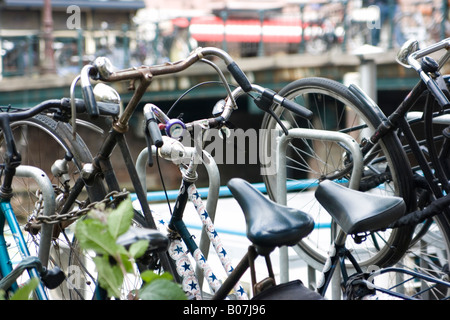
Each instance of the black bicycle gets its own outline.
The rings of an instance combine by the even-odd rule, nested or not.
[[[53,262],[61,267],[67,275],[67,282],[58,288],[57,298],[70,299],[78,299],[105,298],[105,292],[98,287],[96,273],[92,260],[94,253],[81,249],[73,231],[74,222],[84,216],[92,206],[101,203],[106,206],[114,206],[125,198],[128,193],[122,190],[112,164],[113,151],[118,147],[139,203],[139,210],[135,210],[134,226],[153,229],[157,226],[147,202],[147,196],[136,169],[125,136],[132,116],[141,101],[153,78],[180,72],[200,61],[212,66],[219,75],[230,97],[214,117],[184,124],[178,118],[171,121],[162,121],[167,136],[179,138],[180,133],[186,132],[195,133],[195,128],[208,129],[219,128],[225,125],[236,106],[235,94],[248,94],[255,99],[260,108],[270,113],[270,107],[273,103],[280,104],[302,116],[309,117],[311,112],[270,90],[250,83],[244,73],[228,54],[217,48],[199,48],[184,60],[170,64],[147,66],[122,70],[115,70],[110,61],[100,57],[91,64],[84,67],[80,75],[74,79],[71,88],[71,99],[63,99],[63,106],[50,109],[40,108],[48,114],[40,114],[14,123],[13,131],[23,147],[22,154],[27,155],[30,162],[41,157],[45,160],[40,165],[55,183],[56,213],[50,220],[37,213],[28,218],[27,228],[38,235],[42,225],[51,223],[54,227],[52,240]],[[146,258],[146,263],[137,265],[136,271],[153,270],[157,272],[170,272],[177,282],[181,282],[174,260],[170,257],[168,252],[152,252]],[[93,124],[91,120],[106,118],[109,132],[104,136],[100,147],[93,156],[90,149],[76,132],[76,128],[81,125],[86,126],[99,133],[101,129]],[[146,120],[146,134],[149,151],[153,145],[161,149],[164,142],[157,122],[158,110],[145,106],[144,113]],[[104,84],[129,81],[134,94],[123,112],[119,114],[120,97],[112,87]],[[212,62],[203,57],[214,56],[224,61],[228,70],[239,85],[238,93],[233,94],[221,70]],[[183,187],[180,193],[180,202],[186,202],[188,195],[186,191],[193,182],[197,163],[183,170]],[[130,287],[124,287],[120,298],[125,299],[141,285],[141,278],[137,275],[130,275],[130,281],[123,281]],[[84,111],[90,115],[89,121],[80,121],[76,115]],[[83,99],[75,99],[76,85],[80,82]],[[180,232],[177,228],[177,210],[170,225],[176,231]],[[33,108],[29,111],[29,115],[36,115],[38,110]],[[92,79],[101,82],[93,88],[91,84]],[[50,153],[45,144],[55,146]],[[39,244],[39,238],[35,237],[34,241]]]
[[[316,223],[314,231],[294,247],[300,257],[317,270],[321,270],[327,259],[329,246],[335,236],[335,224],[329,213],[313,196],[314,191],[322,181],[331,180],[349,186],[356,165],[361,176],[355,179],[353,188],[368,193],[403,197],[409,214],[403,217],[391,228],[347,238],[346,247],[353,250],[353,256],[362,268],[376,266],[380,268],[396,264],[433,275],[437,273],[447,275],[450,253],[450,225],[448,209],[448,125],[447,117],[449,102],[448,77],[439,72],[448,59],[450,39],[447,39],[419,51],[416,41],[408,41],[399,52],[398,61],[407,67],[415,70],[421,79],[393,113],[386,117],[376,104],[356,85],[345,86],[329,79],[315,78],[301,79],[290,84],[280,91],[282,95],[310,109],[315,114],[311,121],[306,122],[280,107],[275,107],[274,111],[289,128],[306,128],[340,132],[350,135],[360,147],[362,162],[356,163],[347,146],[341,143],[308,138],[293,139],[286,146],[286,175],[287,205],[296,207],[312,215]],[[270,198],[277,199],[278,186],[277,175],[264,175]],[[267,138],[262,141],[267,153],[279,152],[277,144]],[[262,128],[277,130],[277,125],[270,117],[265,117]],[[438,63],[429,56],[444,51]],[[301,202],[295,199],[309,199]]]
[[[345,239],[349,236],[373,232],[382,229],[388,228],[406,213],[406,204],[401,197],[376,195],[350,189],[330,180],[324,180],[315,191],[315,196],[335,220],[340,227],[333,242],[320,280],[314,290],[307,287],[298,279],[276,285],[269,254],[276,248],[283,246],[293,246],[313,230],[314,222],[311,216],[299,210],[278,204],[268,199],[251,185],[242,179],[234,178],[227,185],[240,205],[245,216],[247,228],[247,236],[252,243],[248,251],[239,264],[216,293],[212,299],[224,299],[238,279],[250,268],[252,276],[252,286],[255,300],[324,300],[333,277],[340,268],[341,286],[344,299],[355,300],[448,300],[450,296],[450,278],[448,274],[443,277],[438,273],[431,275],[396,267],[381,268],[374,266],[372,270],[364,271],[354,257],[352,252],[345,245]],[[268,277],[259,281],[256,280],[254,263],[259,255],[265,258],[268,270]],[[351,267],[346,264],[347,259],[350,263]]]

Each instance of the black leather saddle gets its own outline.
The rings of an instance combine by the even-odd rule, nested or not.
[[[385,229],[392,223],[405,214],[406,206],[402,198],[393,196],[383,196],[375,194],[365,193],[347,188],[329,180],[324,180],[316,190],[315,197],[319,202],[335,220],[346,234],[354,234],[381,230]]]
[[[257,247],[271,249],[281,246],[291,246],[296,244],[313,230],[314,226],[314,221],[309,215],[301,211],[278,204],[267,198],[250,184],[244,180],[239,178],[234,178],[229,181],[227,185],[233,195],[241,207],[244,213],[247,227],[246,231],[248,239]]]

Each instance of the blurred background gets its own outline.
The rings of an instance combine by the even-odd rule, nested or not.
[[[387,114],[417,81],[417,74],[395,63],[395,53],[405,40],[415,37],[423,47],[450,35],[447,0],[337,0],[333,1],[271,0],[246,1],[202,0],[0,0],[0,106],[29,107],[47,99],[68,97],[70,83],[83,66],[99,56],[107,56],[119,68],[176,61],[185,57],[197,46],[214,46],[227,50],[255,83],[278,90],[291,81],[308,76],[322,76],[342,82],[358,81],[361,65],[368,61],[374,64],[373,75],[375,79],[373,86],[367,90]],[[195,84],[218,79],[208,66],[200,66],[173,76],[154,79],[142,104],[152,102],[167,111],[178,97]],[[174,108],[172,116],[182,116],[186,121],[209,115],[215,103],[227,95],[221,86],[205,85],[187,94]],[[243,100],[231,120],[236,127],[258,129],[263,115],[250,100]],[[254,181],[260,181],[258,165],[232,165],[221,168],[223,182],[236,175]],[[145,146],[141,125],[141,112],[136,112],[129,134],[133,142],[129,147],[136,153]],[[115,87],[121,95],[124,107],[131,96],[126,84],[119,84]],[[178,179],[175,175],[172,186],[178,187]],[[87,136],[94,143],[101,140]]]

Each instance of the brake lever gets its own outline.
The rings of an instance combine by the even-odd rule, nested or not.
[[[287,136],[289,133],[287,129],[284,125],[279,117],[275,114],[271,108],[272,104],[272,100],[267,97],[263,95],[262,95],[255,99],[254,100],[255,104],[262,110],[266,112],[272,116],[277,122],[280,126],[284,132],[285,135]]]
[[[153,146],[152,140],[149,133],[147,129],[145,129],[144,132],[146,142],[147,146],[148,153],[148,159],[147,164],[149,167],[153,167],[154,162],[153,164],[152,149],[152,144]]]

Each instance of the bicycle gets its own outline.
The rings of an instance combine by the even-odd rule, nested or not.
[[[256,91],[260,107],[269,112],[268,106],[275,102],[308,117],[310,112],[269,90],[250,83],[242,71],[227,53],[215,48],[199,48],[184,60],[175,63],[113,71],[113,67],[107,59],[99,58],[84,68],[79,76],[75,78],[71,86],[71,99],[65,100],[65,107],[47,111],[54,119],[42,114],[25,120],[19,125],[25,127],[32,126],[40,133],[48,134],[61,148],[62,154],[52,154],[55,158],[52,175],[61,187],[55,189],[57,201],[57,212],[52,221],[58,228],[53,238],[53,246],[60,249],[57,263],[69,274],[66,288],[61,288],[61,297],[72,299],[84,299],[93,297],[106,298],[96,284],[95,271],[90,270],[90,253],[82,251],[71,231],[73,223],[87,212],[88,205],[104,201],[110,202],[110,192],[122,193],[110,160],[113,149],[118,145],[140,205],[141,212],[136,211],[134,221],[137,226],[155,229],[156,225],[147,202],[146,195],[138,176],[124,135],[128,128],[128,123],[142,98],[153,77],[180,72],[199,61],[209,64],[217,71],[230,97],[218,116],[209,119],[197,121],[185,125],[178,120],[165,123],[167,135],[175,135],[185,126],[189,131],[196,127],[221,127],[230,116],[236,105],[234,95]],[[101,119],[105,116],[111,128],[94,158],[86,145],[74,130],[79,123],[75,116],[77,107],[85,109],[92,119]],[[176,267],[166,252],[149,255],[146,264],[138,267],[159,272],[169,272],[175,277],[175,281],[180,282],[176,271]],[[118,114],[118,94],[110,87],[104,84],[130,80],[134,93],[123,113]],[[202,58],[207,55],[216,56],[225,61],[228,69],[241,88],[232,94],[219,68],[214,63]],[[163,141],[156,136],[158,129],[154,115],[158,111],[145,108],[145,115],[150,129],[145,130],[149,145],[153,144],[161,147]],[[37,215],[30,222],[30,229],[37,228],[44,223],[49,223]],[[80,80],[83,100],[75,99],[75,87]],[[103,84],[103,88],[98,85],[93,89],[90,83],[91,77]],[[88,121],[81,123],[97,131],[101,131]],[[121,298],[126,297],[133,289],[125,289]],[[135,283],[132,287],[138,287],[140,283]],[[197,164],[192,167],[193,173]],[[188,195],[183,191],[183,197]]]
[[[449,273],[443,279],[402,268],[374,268],[365,273],[345,245],[345,238],[349,235],[363,234],[382,228],[388,228],[405,214],[406,204],[401,197],[370,194],[348,188],[329,180],[321,181],[314,195],[336,221],[340,228],[330,248],[330,252],[315,291],[305,287],[299,279],[276,285],[270,261],[270,253],[277,247],[294,245],[302,238],[308,235],[314,229],[314,221],[311,216],[299,210],[281,205],[267,198],[246,181],[239,178],[233,178],[228,182],[228,187],[241,207],[245,217],[247,226],[247,236],[252,243],[248,251],[231,275],[212,298],[217,300],[224,299],[237,280],[250,268],[252,273],[252,283],[256,294],[252,299],[259,300],[320,300],[324,298],[334,273],[340,268],[344,298],[350,300],[402,300],[437,299],[446,300],[450,298],[450,290]],[[265,256],[269,277],[257,283],[254,274],[254,261],[259,256]],[[353,273],[349,274],[350,270],[345,262],[347,258],[351,263]],[[389,274],[394,274],[394,285],[389,280]]]
[[[19,289],[18,278],[21,286],[29,279],[36,278],[41,280],[38,285],[35,294],[35,298],[45,300],[49,298],[49,290],[58,287],[66,277],[59,267],[55,266],[51,270],[49,266],[50,246],[52,234],[52,225],[44,225],[41,230],[41,243],[40,247],[31,246],[21,228],[24,222],[23,209],[27,196],[23,196],[23,191],[16,182],[23,180],[31,181],[41,193],[32,195],[40,203],[40,207],[36,207],[34,211],[40,211],[42,216],[47,218],[53,215],[55,211],[55,202],[53,186],[45,172],[36,166],[24,165],[21,154],[18,150],[13,132],[14,126],[21,121],[28,118],[32,115],[29,110],[25,111],[9,108],[0,113],[1,138],[3,159],[1,166],[2,185],[1,190],[1,252],[0,267],[2,278],[0,282],[1,289],[6,292],[6,298]],[[35,109],[39,112],[47,108],[53,108],[64,103],[60,101],[51,101],[37,106]],[[24,271],[28,271],[28,278],[22,275]]]
[[[398,221],[405,216],[406,208],[405,201],[401,197],[381,196],[350,189],[329,180],[324,180],[316,190],[315,196],[335,220],[340,227],[330,250],[330,254],[323,270],[323,278],[319,281],[317,291],[323,295],[330,283],[331,275],[336,271],[337,265],[340,265],[345,296],[349,299],[380,299],[384,298],[446,300],[450,298],[450,288],[448,264],[446,274],[437,270],[432,274],[423,273],[411,270],[407,267],[391,267],[381,268],[374,265],[365,272],[360,267],[350,251],[345,246],[345,239],[349,234],[356,238],[364,238],[371,232],[382,229],[395,227]],[[375,278],[379,276],[393,274],[382,281],[387,288],[374,284]],[[348,273],[349,268],[344,264],[344,259],[349,259],[356,273],[349,277]]]
[[[399,60],[408,61],[418,73],[421,80],[400,105],[390,116],[386,117],[371,99],[355,85],[346,86],[327,79],[315,78],[298,80],[278,92],[312,110],[317,117],[308,123],[300,122],[283,108],[275,107],[274,111],[288,127],[334,130],[351,135],[360,146],[363,160],[360,170],[362,177],[353,188],[361,191],[403,197],[407,206],[407,213],[428,207],[430,212],[435,199],[445,196],[446,175],[445,162],[447,143],[446,138],[433,133],[437,128],[438,117],[446,113],[447,100],[445,78],[437,71],[448,60],[448,54],[444,54],[437,64],[428,55],[442,49],[448,49],[449,40],[447,39],[419,51],[416,42],[408,42],[399,52]],[[285,180],[280,183],[275,175],[263,175],[270,198],[295,207],[294,201],[299,195],[312,200],[298,207],[314,216],[317,228],[294,248],[299,256],[316,270],[321,270],[326,261],[329,244],[333,242],[335,226],[327,211],[307,191],[313,191],[321,181],[328,179],[348,185],[352,174],[350,170],[355,164],[347,147],[337,143],[322,142],[318,139],[305,138],[293,140],[281,150],[287,155]],[[365,268],[375,265],[380,268],[408,261],[415,268],[445,273],[449,255],[449,226],[447,214],[435,214],[447,210],[442,205],[434,213],[404,224],[402,228],[392,228],[375,232],[362,239],[347,240],[346,246],[353,249],[355,258],[360,266]],[[267,137],[261,143],[265,153],[280,152],[280,148]],[[413,107],[421,110],[422,118],[407,122],[404,117]],[[423,141],[415,137],[410,127],[413,123],[422,126],[418,129],[427,136]],[[266,116],[261,128],[277,130],[277,124]],[[432,104],[435,99],[442,109],[432,112]],[[436,151],[435,141],[442,141],[442,151]],[[280,185],[287,185],[287,192],[278,193]],[[421,63],[413,60],[425,57]]]
[[[62,252],[67,248],[59,247],[57,243],[58,233],[54,219],[60,199],[61,191],[57,185],[52,182],[45,171],[35,166],[43,158],[25,151],[24,146],[31,146],[22,140],[26,135],[20,130],[25,128],[32,130],[33,126],[55,124],[52,120],[38,114],[45,111],[55,113],[65,109],[70,111],[70,99],[44,101],[35,107],[25,110],[8,107],[0,113],[1,131],[0,141],[3,160],[1,174],[2,178],[1,195],[1,252],[0,267],[2,278],[0,282],[0,288],[5,291],[8,297],[13,293],[29,279],[36,278],[41,280],[35,292],[35,298],[43,300],[63,297],[66,290],[61,285],[66,279],[67,266],[62,263]],[[121,245],[128,246],[140,239],[145,239],[149,241],[149,250],[164,250],[168,243],[168,239],[163,240],[161,234],[150,231],[142,231],[138,233],[131,227],[129,231],[121,240]],[[111,204],[123,199],[128,194],[110,194],[103,204]],[[115,113],[119,109],[100,103],[101,114],[108,114]],[[58,177],[65,165],[57,162],[51,171]],[[84,101],[77,101],[78,112],[84,112]],[[63,140],[59,140],[65,154],[69,155]],[[42,133],[52,137],[49,125]],[[69,181],[68,175],[61,178],[66,185]],[[73,217],[67,216],[60,221],[68,222]],[[85,208],[85,212],[97,203],[91,203]],[[35,224],[33,219],[41,219],[41,224]],[[51,165],[47,164],[41,168],[47,169]],[[28,276],[24,276],[24,271],[28,271]],[[38,140],[44,136],[38,135]],[[56,155],[58,149],[53,149]],[[45,141],[48,145],[50,140]],[[64,159],[67,163],[69,158]],[[54,144],[49,145],[53,148]]]

